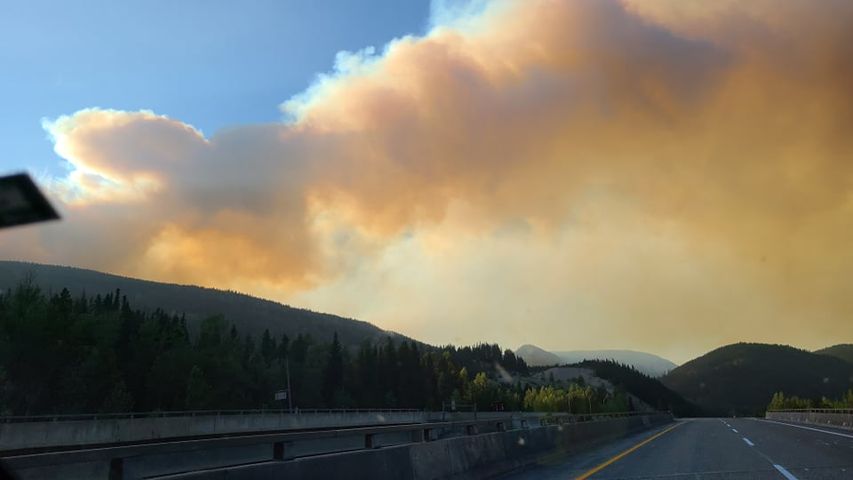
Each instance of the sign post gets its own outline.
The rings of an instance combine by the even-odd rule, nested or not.
[[[291,389],[290,373],[289,364],[289,353],[286,358],[286,364],[287,384],[287,388],[288,396],[287,394],[289,412],[293,414],[292,395],[290,395]]]

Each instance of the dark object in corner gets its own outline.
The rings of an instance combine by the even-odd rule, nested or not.
[[[9,176],[0,177],[0,228],[4,228],[50,220],[55,220],[61,218],[32,180],[28,174],[21,173]]]

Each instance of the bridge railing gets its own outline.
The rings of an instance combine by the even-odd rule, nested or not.
[[[769,420],[820,425],[836,427],[853,430],[853,409],[849,408],[830,409],[822,408],[814,408],[810,409],[789,409],[767,410],[765,418]]]
[[[630,411],[632,412],[609,412],[589,414],[555,413],[530,413],[539,416],[540,425],[559,425],[569,423],[579,423],[589,421],[594,421],[607,419],[647,415],[652,412]]]
[[[853,408],[806,408],[804,409],[768,409],[767,412],[771,412],[786,413],[790,412],[792,413],[796,412],[807,413],[828,413],[849,414],[853,414]]]
[[[471,412],[431,412],[419,409],[393,408],[366,408],[306,409],[297,408],[293,410],[281,409],[247,409],[213,410],[159,411],[112,413],[51,414],[20,416],[0,416],[0,423],[52,422],[67,421],[82,421],[128,419],[183,417],[208,416],[274,415],[302,415],[325,414],[370,413],[417,413],[422,412],[431,413],[462,414]],[[581,419],[611,418],[616,417],[638,415],[649,412],[617,412],[586,414],[575,414],[560,412],[551,413],[547,412],[505,412],[509,413],[518,413],[541,417],[549,422],[557,422],[561,419],[572,421],[586,421]],[[497,412],[486,411],[479,414],[492,414]],[[813,411],[830,411],[814,409]],[[850,408],[847,412],[853,412]]]
[[[170,464],[158,464],[168,458],[180,459],[182,469],[188,469],[188,463],[198,462],[190,470],[273,460],[287,460],[304,456],[377,448],[396,444],[429,442],[444,438],[452,431],[457,436],[471,436],[494,432],[519,431],[550,426],[526,421],[536,417],[522,417],[508,412],[505,416],[486,419],[383,426],[359,427],[291,432],[256,433],[223,437],[152,442],[91,448],[45,450],[38,452],[0,452],[3,461],[15,470],[41,469],[74,465],[101,464],[111,480],[165,474],[174,469]],[[577,416],[578,423],[643,415],[651,417],[659,417],[667,412],[620,412],[606,414]],[[541,419],[566,419],[569,414],[559,415],[541,415]],[[302,444],[314,445],[310,451],[298,446]],[[316,450],[318,441],[326,441],[321,450]],[[231,450],[241,458],[228,456]],[[256,454],[257,458],[243,457]],[[148,460],[158,458],[157,462]]]
[[[296,408],[292,411],[285,409],[250,409],[216,410],[161,411],[114,413],[54,414],[23,416],[0,416],[0,423],[46,422],[55,421],[82,421],[124,419],[175,417],[212,416],[266,415],[283,415],[367,413],[415,413],[424,411],[419,409],[405,409],[401,408],[375,409],[344,408],[340,409],[304,409]]]

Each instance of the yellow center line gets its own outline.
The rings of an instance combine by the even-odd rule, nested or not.
[[[576,480],[586,480],[586,479],[622,458],[628,455],[638,449],[686,422],[680,422],[654,435],[626,450],[611,458],[577,477]]]

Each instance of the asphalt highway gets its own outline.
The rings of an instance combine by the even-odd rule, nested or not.
[[[656,478],[675,480],[686,479],[853,479],[853,431],[819,426],[779,423],[760,419],[703,418],[684,420],[619,440],[581,454],[560,460],[547,459],[539,465],[501,478],[530,480],[565,479],[633,479]]]

